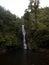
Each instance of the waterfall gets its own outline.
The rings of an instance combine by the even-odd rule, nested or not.
[[[27,49],[27,46],[25,37],[26,33],[25,30],[24,25],[22,25],[22,29],[23,37],[23,43],[24,49]]]

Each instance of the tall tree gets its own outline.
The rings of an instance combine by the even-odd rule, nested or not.
[[[39,5],[39,0],[30,0],[30,3],[28,9],[32,12],[30,13],[34,13],[35,23],[34,21],[35,25],[35,29],[37,29],[37,12]]]

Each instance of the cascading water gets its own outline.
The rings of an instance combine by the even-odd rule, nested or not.
[[[23,43],[24,49],[27,49],[27,46],[25,37],[26,33],[25,30],[24,25],[22,25],[22,29],[23,37]]]

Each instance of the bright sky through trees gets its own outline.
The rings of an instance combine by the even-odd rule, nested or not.
[[[20,17],[24,14],[25,9],[27,9],[28,8],[29,0],[0,0],[0,5],[9,10],[14,14]],[[40,0],[40,7],[44,7],[49,6],[49,0]]]

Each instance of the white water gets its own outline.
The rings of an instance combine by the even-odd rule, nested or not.
[[[25,30],[24,25],[22,25],[22,29],[23,37],[23,41],[24,49],[27,49],[27,46],[25,37],[26,33]]]

